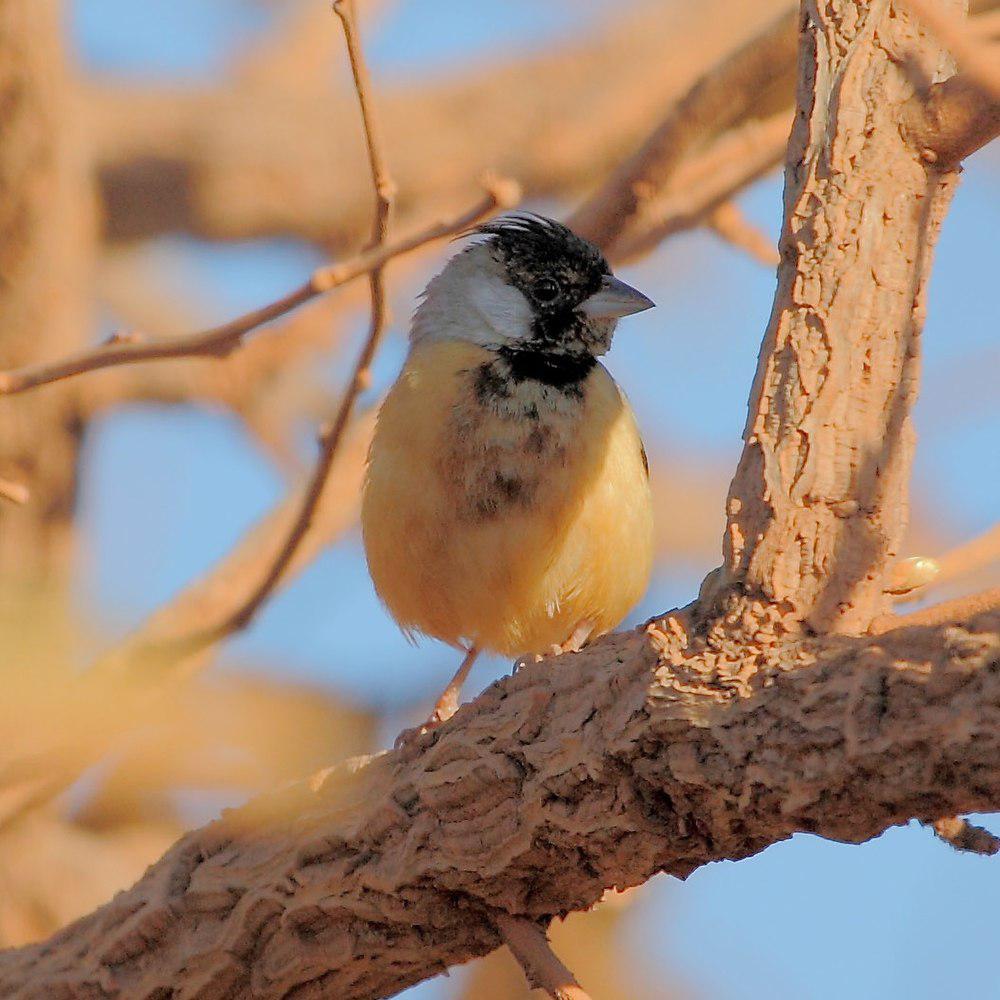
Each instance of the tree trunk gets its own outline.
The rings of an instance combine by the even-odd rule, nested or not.
[[[913,432],[909,414],[917,392],[925,290],[939,228],[957,176],[929,165],[899,127],[914,94],[914,83],[903,68],[911,57],[937,81],[952,67],[940,48],[887,0],[835,0],[821,4],[802,3],[798,107],[788,149],[779,284],[750,401],[744,451],[730,490],[723,579],[769,605],[779,631],[805,624],[818,631],[859,632],[888,608],[881,584],[906,529]]]

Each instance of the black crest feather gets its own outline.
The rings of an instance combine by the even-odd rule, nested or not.
[[[568,255],[593,264],[607,266],[602,253],[595,245],[579,236],[563,223],[535,213],[524,211],[500,216],[472,228],[462,235],[478,235],[516,251],[519,247],[532,254],[542,251],[554,256]]]
[[[569,293],[574,289],[587,294],[596,289],[603,275],[609,273],[610,269],[601,251],[594,245],[576,234],[563,223],[534,213],[518,212],[495,218],[472,229],[468,235],[480,235],[506,267],[513,283],[524,290],[542,276],[554,277]]]

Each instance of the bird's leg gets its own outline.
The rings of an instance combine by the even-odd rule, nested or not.
[[[579,652],[587,643],[595,630],[596,624],[592,619],[585,619],[578,624],[568,639],[561,644],[554,644],[550,651],[553,656],[571,652]]]
[[[403,730],[395,740],[394,746],[398,749],[409,743],[417,737],[434,729],[456,713],[459,703],[459,694],[462,686],[479,654],[479,649],[472,645],[467,651],[458,669],[438,699],[430,716],[421,726]]]
[[[479,648],[473,645],[468,650],[455,674],[438,699],[428,722],[433,725],[442,723],[454,715],[458,708],[460,690],[479,654]]]

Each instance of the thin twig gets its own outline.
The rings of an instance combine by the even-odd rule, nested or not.
[[[213,632],[219,637],[246,627],[272,592],[284,573],[311,524],[330,471],[359,396],[370,385],[370,368],[388,321],[383,275],[384,261],[369,271],[371,319],[367,336],[333,422],[322,429],[319,440],[320,454],[306,491],[300,511],[282,547],[257,587],[243,604]],[[395,187],[388,170],[377,120],[370,96],[371,82],[358,34],[353,0],[335,0],[333,10],[341,20],[362,118],[375,196],[374,222],[368,251],[378,251],[386,242],[395,191]]]
[[[30,491],[27,486],[22,483],[12,480],[4,478],[0,478],[0,497],[12,503],[20,505],[27,503],[30,498]]]
[[[500,208],[513,206],[519,200],[520,192],[515,182],[501,178],[486,177],[483,182],[486,192],[482,200],[471,209],[452,219],[434,221],[424,228],[397,240],[369,249],[346,261],[317,269],[304,284],[281,298],[219,326],[183,337],[146,339],[140,334],[118,335],[105,344],[58,361],[33,365],[0,373],[0,395],[16,393],[99,369],[138,362],[188,357],[225,357],[240,346],[247,334],[317,297],[376,269],[395,257],[408,253],[438,239],[453,235]]]
[[[878,618],[869,627],[869,634],[877,635],[902,628],[936,626],[952,623],[963,623],[981,614],[997,609],[1000,605],[1000,587],[995,587],[975,594],[942,603],[905,615],[885,615]]]
[[[545,934],[537,925],[528,919],[500,913],[495,919],[496,926],[511,952],[521,966],[530,987],[543,990],[554,1000],[589,1000],[588,994],[581,988],[570,971],[553,952]]]
[[[952,15],[930,0],[902,0],[913,15],[923,23],[951,53],[963,73],[973,80],[995,100],[1000,100],[1000,68],[995,55],[983,41],[981,36],[965,18]]]

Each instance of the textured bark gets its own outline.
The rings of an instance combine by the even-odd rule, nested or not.
[[[677,635],[634,633],[609,637],[589,651],[533,665],[496,684],[408,753],[391,754],[261,799],[182,839],[135,887],[44,943],[0,955],[0,995],[20,998],[162,997],[380,998],[499,946],[490,913],[501,911],[545,919],[594,904],[607,888],[635,885],[662,871],[682,877],[707,861],[747,857],[799,830],[856,843],[910,818],[1000,809],[1000,615],[970,626],[907,630],[875,639],[835,638],[786,646],[748,662],[743,648],[714,634],[685,648]]]
[[[956,179],[928,164],[900,126],[913,97],[913,85],[904,68],[908,58],[943,71],[947,64],[939,47],[885,0],[836,0],[825,4],[803,3],[798,109],[788,148],[779,285],[752,393],[743,454],[730,490],[724,572],[716,582],[734,582],[768,601],[785,628],[803,622],[818,630],[858,632],[887,607],[881,581],[898,550],[906,525],[907,493],[913,443],[910,410],[917,388],[925,288],[938,231]]]

